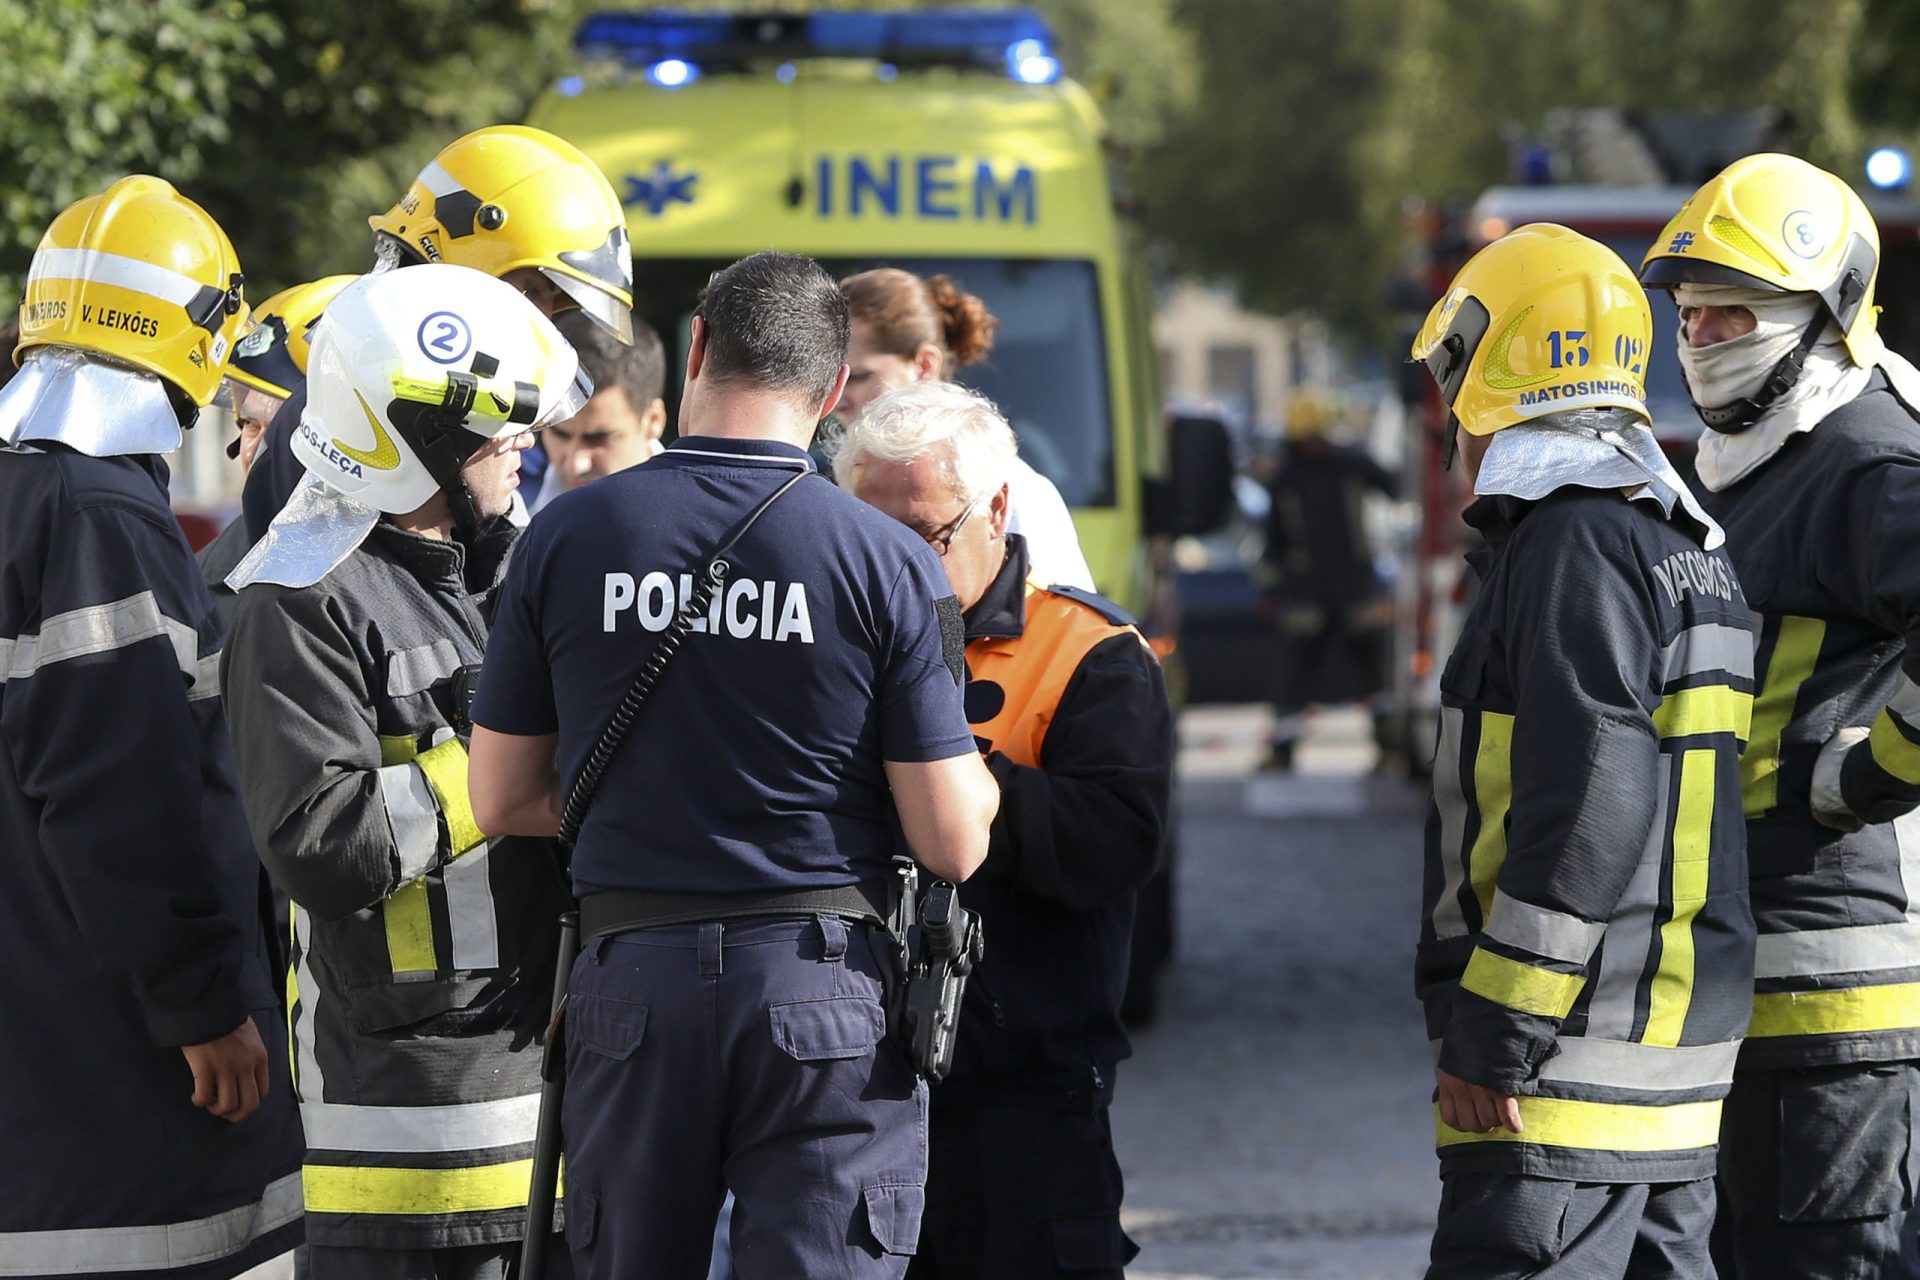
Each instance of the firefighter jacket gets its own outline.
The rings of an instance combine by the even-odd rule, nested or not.
[[[1136,891],[1153,873],[1167,830],[1173,748],[1171,711],[1159,662],[1125,613],[1091,592],[1029,583],[1024,541],[1010,534],[1008,561],[966,618],[966,713],[1002,793],[987,860],[962,889],[962,903],[981,914],[987,954],[968,982],[952,1075],[932,1094],[936,1107],[987,1098],[1085,1110],[1108,1101],[1115,1064],[1131,1053],[1118,1011],[1126,980]]]
[[[237,599],[236,593],[226,585],[226,579],[250,550],[253,543],[247,536],[245,519],[241,515],[229,522],[216,537],[195,553],[202,579],[212,597],[223,635],[230,628]]]
[[[1920,828],[1903,816],[1920,798],[1920,627],[1920,428],[1877,374],[1866,390],[1737,484],[1701,499],[1723,525],[1751,605],[1761,615],[1753,737],[1742,762],[1743,804],[1748,826],[1753,910],[1759,932],[1753,1017],[1742,1068],[1779,1068],[1920,1058]],[[1839,778],[1847,808],[1869,825],[1848,833],[1815,821],[1809,801],[1816,758],[1838,731],[1858,726],[1872,731],[1847,757]]]
[[[1562,487],[1535,504],[1510,497],[1480,498],[1466,512],[1491,549],[1477,555],[1484,582],[1441,679],[1442,721],[1427,828],[1424,909],[1415,980],[1442,1071],[1519,1098],[1525,1132],[1468,1133],[1437,1125],[1442,1171],[1465,1169],[1603,1182],[1684,1181],[1713,1175],[1719,1116],[1747,1019],[1753,956],[1737,758],[1751,712],[1752,629],[1746,603],[1724,551],[1707,552],[1649,500],[1626,500],[1620,491]]]
[[[188,546],[168,508],[165,467],[153,456],[91,457],[54,444],[0,450],[0,935],[0,1037],[0,1275],[229,1277],[300,1242],[299,1133],[263,942],[260,871],[247,838],[217,689],[219,631]],[[180,1048],[232,1033],[252,1014],[270,1056],[269,1094],[253,1117],[234,1125],[192,1105],[193,1077]]]
[[[276,882],[294,902],[289,982],[295,1082],[308,1145],[304,1188],[310,1240],[323,1245],[410,1248],[499,1243],[520,1237],[539,1096],[537,1036],[547,1019],[558,916],[568,900],[549,843],[518,839],[486,840],[475,826],[467,792],[464,693],[484,649],[485,614],[514,531],[495,520],[468,546],[407,533],[384,521],[322,581],[301,590],[260,583],[242,589],[222,673],[254,841]]]

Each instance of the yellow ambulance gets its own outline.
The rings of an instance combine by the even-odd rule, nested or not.
[[[1098,586],[1148,622],[1160,609],[1150,560],[1144,475],[1160,470],[1161,428],[1145,280],[1115,205],[1104,122],[1088,91],[1062,75],[1047,25],[1024,9],[844,12],[762,16],[660,13],[602,14],[586,20],[576,38],[581,68],[540,98],[528,121],[573,141],[601,166],[626,205],[634,257],[636,310],[669,344],[669,406],[675,405],[688,314],[711,271],[763,248],[815,256],[837,277],[878,264],[948,274],[987,302],[1002,326],[991,358],[961,376],[1001,405],[1018,433],[1023,456],[1057,485],[1072,511]]]

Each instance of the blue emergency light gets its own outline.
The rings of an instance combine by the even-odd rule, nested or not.
[[[948,66],[992,70],[1025,84],[1051,84],[1062,75],[1051,29],[1036,13],[1018,8],[990,10],[937,9],[907,12],[842,11],[810,14],[727,15],[668,11],[601,13],[586,18],[575,36],[576,49],[585,56],[617,59],[628,66],[644,68],[650,83],[673,89],[694,82],[704,70],[737,69],[756,62],[775,61],[785,66],[804,58],[864,58],[888,67]]]
[[[1881,147],[1872,152],[1867,158],[1865,169],[1869,182],[1878,189],[1895,190],[1906,187],[1912,175],[1912,161],[1905,151],[1895,147]]]

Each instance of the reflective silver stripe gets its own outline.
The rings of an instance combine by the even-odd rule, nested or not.
[[[220,697],[220,651],[199,659],[189,677],[188,701],[197,701]]]
[[[1432,909],[1432,923],[1437,940],[1460,937],[1468,933],[1459,896],[1466,879],[1466,853],[1464,842],[1467,803],[1461,783],[1461,757],[1464,717],[1462,709],[1442,707],[1440,735],[1432,772],[1434,801],[1438,812],[1440,829],[1439,853],[1443,874],[1440,894]]]
[[[443,874],[448,906],[452,940],[452,964],[456,970],[492,969],[499,967],[498,935],[494,900],[489,881],[489,847],[482,845],[448,863]]]
[[[1683,677],[1717,671],[1726,671],[1737,677],[1749,680],[1753,678],[1756,634],[1739,628],[1718,624],[1701,624],[1683,630],[1664,651],[1664,680],[1670,682]]]
[[[299,1005],[292,1027],[294,1045],[297,1094],[300,1098],[317,1102],[324,1098],[324,1077],[317,1059],[319,985],[314,976],[310,964],[313,945],[311,917],[295,903],[290,905],[298,957],[294,968]]]
[[[45,279],[83,279],[129,290],[184,308],[192,302],[202,289],[201,283],[185,275],[146,261],[97,250],[44,248],[35,252],[29,271],[28,284]]]
[[[490,1102],[417,1107],[304,1104],[300,1107],[307,1147],[324,1150],[401,1153],[447,1153],[532,1143],[535,1135],[540,1096],[536,1093]]]
[[[454,178],[436,160],[431,162],[418,173],[417,181],[436,197],[459,192],[464,190],[459,181]]]
[[[1899,855],[1903,894],[1905,899],[1905,917],[1910,922],[1920,923],[1920,810],[1910,810],[1893,820],[1891,826],[1895,836]]]
[[[1883,970],[1920,967],[1920,922],[1909,920],[1883,924],[1760,935],[1756,940],[1755,977],[1765,979],[1803,975]]]
[[[1607,927],[1605,923],[1585,921],[1573,915],[1551,910],[1513,899],[1496,889],[1485,934],[1489,938],[1536,955],[1571,964],[1586,965]]]
[[[1589,1033],[1597,1038],[1626,1041],[1633,1033],[1637,993],[1651,951],[1656,907],[1659,901],[1665,849],[1669,834],[1669,800],[1672,777],[1670,768],[1660,770],[1653,807],[1654,824],[1631,880],[1603,935],[1598,976],[1590,983],[1593,993],[1589,1003]]]
[[[1694,1046],[1668,1047],[1618,1040],[1563,1036],[1556,1042],[1559,1052],[1539,1069],[1540,1080],[1628,1089],[1661,1090],[1700,1089],[1730,1084],[1740,1045],[1738,1041]]]
[[[1920,686],[1902,672],[1893,696],[1888,705],[1889,709],[1913,727],[1920,728]]]
[[[254,1241],[300,1218],[304,1212],[300,1174],[294,1173],[267,1186],[258,1201],[203,1218],[172,1224],[0,1233],[0,1276],[87,1275],[136,1271],[162,1271],[206,1264],[237,1253]],[[190,1180],[196,1176],[192,1171],[182,1171]]]
[[[379,770],[381,792],[398,859],[400,884],[408,884],[425,874],[433,867],[440,844],[439,811],[424,773],[413,763],[385,766]]]
[[[386,693],[392,697],[406,696],[423,691],[452,674],[462,665],[458,651],[451,641],[443,638],[424,646],[394,651],[388,657]]]
[[[130,647],[149,638],[166,637],[174,648],[177,665],[188,680],[189,700],[218,696],[218,652],[203,658],[199,654],[200,639],[196,629],[163,614],[152,590],[119,601],[77,609],[45,619],[38,633],[0,639],[0,681],[29,678],[47,666],[88,655]]]

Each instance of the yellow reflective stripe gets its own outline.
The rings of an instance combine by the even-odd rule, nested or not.
[[[1784,615],[1780,621],[1779,631],[1761,690],[1753,705],[1751,740],[1741,759],[1744,815],[1750,818],[1762,816],[1776,806],[1781,738],[1790,721],[1799,689],[1813,672],[1824,636],[1825,620]]]
[[[489,1165],[446,1169],[338,1166],[307,1164],[302,1172],[307,1213],[414,1215],[431,1216],[526,1207],[533,1163],[530,1158]]]
[[[1696,687],[1667,695],[1653,713],[1653,722],[1660,737],[1666,739],[1706,734],[1729,733],[1745,741],[1749,733],[1753,704],[1753,696],[1723,684]]]
[[[1506,821],[1511,799],[1511,743],[1514,719],[1511,715],[1488,711],[1481,713],[1479,742],[1474,765],[1475,806],[1479,815],[1479,826],[1469,859],[1470,882],[1479,903],[1481,928],[1490,917],[1498,872],[1506,857]]]
[[[451,738],[417,755],[415,762],[423,773],[439,805],[449,834],[451,851],[455,856],[483,843],[486,838],[479,828],[472,813],[468,783],[468,759],[466,751],[457,739]]]
[[[428,889],[424,878],[403,886],[383,903],[383,915],[391,966],[394,973],[431,972],[437,969]]]
[[[403,734],[401,735],[379,735],[379,742],[381,750],[381,763],[383,767],[407,763],[415,759],[418,752],[417,738],[413,735]]]
[[[1748,1038],[1869,1032],[1920,1027],[1920,982],[1851,988],[1756,994]]]
[[[1709,748],[1684,751],[1673,837],[1672,918],[1661,927],[1661,959],[1651,985],[1648,1023],[1642,1041],[1648,1045],[1679,1046],[1693,989],[1696,962],[1691,925],[1707,897],[1715,791],[1716,752]]]
[[[287,1030],[289,1078],[297,1096],[299,1084],[294,1029],[296,1013],[299,1005],[299,991],[296,965],[290,961],[286,970],[285,987],[286,992],[285,1009]],[[289,957],[298,949],[297,923],[293,919],[289,910]]]
[[[1569,1013],[1584,983],[1582,976],[1539,968],[1477,947],[1470,958],[1460,983],[1461,989],[1472,992],[1503,1006],[1525,1013],[1560,1019]]]
[[[1635,1106],[1522,1095],[1518,1100],[1525,1133],[1516,1134],[1500,1128],[1481,1135],[1450,1128],[1436,1116],[1437,1143],[1440,1147],[1481,1142],[1521,1142],[1549,1146],[1613,1152],[1685,1151],[1711,1147],[1717,1144],[1722,1104],[1718,1101],[1676,1104],[1668,1106]]]
[[[1907,739],[1892,719],[1892,712],[1883,709],[1872,725],[1868,739],[1871,756],[1875,763],[1892,776],[1909,785],[1920,784],[1920,747]]]

